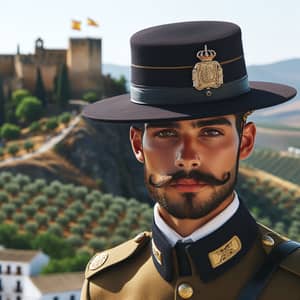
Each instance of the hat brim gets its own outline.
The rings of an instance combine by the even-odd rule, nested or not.
[[[176,120],[191,119],[240,113],[264,108],[283,103],[294,97],[298,91],[292,87],[276,83],[251,81],[249,83],[251,90],[247,93],[233,98],[229,98],[211,102],[187,104],[158,106],[152,105],[137,104],[130,101],[130,94],[126,94],[101,100],[86,106],[82,112],[83,117],[97,121],[125,123],[145,122],[159,120]]]

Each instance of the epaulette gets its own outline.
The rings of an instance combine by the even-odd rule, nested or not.
[[[87,265],[85,272],[85,278],[88,279],[97,273],[101,271],[119,263],[123,261],[137,253],[144,245],[150,241],[151,237],[151,232],[142,232],[134,238],[119,245],[115,247],[96,254],[92,257]]]
[[[266,226],[261,224],[257,224],[259,225],[259,229],[262,237],[262,243],[265,250],[268,255],[274,247],[283,242],[289,240],[289,239],[278,233],[272,230]],[[300,249],[297,249],[297,250],[288,255],[280,264],[281,268],[298,276],[300,276]]]

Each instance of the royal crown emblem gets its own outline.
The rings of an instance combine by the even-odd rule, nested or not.
[[[196,64],[193,69],[192,73],[193,87],[200,91],[204,89],[216,88],[220,87],[223,83],[223,71],[221,66],[219,62],[213,60],[216,56],[216,51],[207,49],[207,45],[205,45],[204,50],[197,51],[197,56],[201,61]],[[212,92],[207,91],[206,95],[210,96]]]

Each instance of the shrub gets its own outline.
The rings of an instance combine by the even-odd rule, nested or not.
[[[55,188],[51,186],[47,186],[43,188],[43,193],[47,196],[51,198],[57,195],[57,192],[56,188]]]
[[[24,89],[19,89],[15,90],[12,94],[12,100],[11,98],[14,107],[16,107],[20,104],[23,99],[29,96],[31,96],[31,94],[28,90]]]
[[[114,235],[117,235],[123,238],[127,238],[129,237],[129,233],[130,233],[128,228],[120,227],[119,227],[114,231]]]
[[[0,157],[2,158],[4,156],[5,152],[4,148],[2,147],[0,147]]]
[[[58,123],[56,117],[51,117],[53,118],[50,118],[46,121],[45,126],[46,129],[49,130],[53,130],[58,127]]]
[[[20,192],[18,195],[18,199],[21,199],[19,200],[23,202],[21,203],[25,203],[31,198],[29,194],[28,193],[23,191],[24,192]]]
[[[107,243],[105,239],[103,238],[93,238],[88,242],[88,246],[92,248],[96,251],[101,251],[105,249],[106,247],[107,249]]]
[[[52,220],[57,216],[58,212],[58,208],[54,206],[49,206],[45,208],[46,213],[49,215],[51,220]]]
[[[21,131],[19,126],[13,124],[7,123],[5,123],[1,128],[1,137],[7,139],[7,140],[11,140],[19,138]]]
[[[37,206],[35,204],[31,204],[31,205],[24,206],[23,209],[23,210],[26,214],[26,215],[31,217],[35,214],[37,210]]]
[[[97,227],[93,229],[92,232],[94,236],[101,237],[107,237],[109,233],[107,229],[108,228],[102,227]]]
[[[96,190],[93,190],[88,194],[92,196],[97,200],[98,199],[101,199],[102,195],[103,195],[100,191]]]
[[[47,205],[48,201],[48,198],[44,195],[39,195],[35,197],[33,201],[33,204],[39,207],[43,207]]]
[[[65,112],[61,114],[58,119],[60,123],[66,124],[65,125],[69,123],[71,119],[71,114],[69,112]]]
[[[49,219],[49,218],[46,214],[42,213],[37,213],[34,218],[35,218],[35,219],[39,226],[43,226],[44,224],[44,226],[48,225]]]
[[[117,222],[118,220],[118,215],[114,212],[109,210],[109,211],[106,212],[104,216],[104,218],[111,220],[114,222]]]
[[[8,150],[7,148],[8,153],[12,155],[12,156],[16,156],[20,149],[18,144],[10,144],[12,145],[8,146]]]
[[[11,195],[15,196],[20,192],[20,188],[19,184],[12,182],[8,183],[5,186],[5,190],[11,194]]]
[[[118,215],[122,214],[124,211],[125,210],[123,206],[116,203],[113,203],[109,208],[109,210],[117,214]]]
[[[77,214],[76,210],[72,209],[73,208],[69,208],[63,213],[68,217],[69,217],[70,220],[74,220],[76,218]]]
[[[3,223],[5,221],[6,217],[5,212],[4,214],[1,210],[0,212],[0,223]]]
[[[85,225],[86,227],[91,223],[92,219],[88,216],[86,216],[86,215],[78,219],[78,223],[81,224]]]
[[[28,140],[24,142],[24,149],[28,152],[32,151],[34,147],[34,145],[32,141],[30,140]]]
[[[96,211],[89,209],[91,210],[87,210],[85,213],[85,215],[90,217],[92,221],[93,219],[93,221],[95,220],[99,217],[99,213]]]
[[[57,223],[62,226],[66,227],[68,225],[70,218],[65,215],[63,216],[59,216],[56,220]]]
[[[81,200],[85,200],[84,199],[88,193],[88,189],[86,187],[80,186],[78,187],[76,187],[73,191],[73,195],[76,199],[77,198]]]
[[[105,205],[103,203],[99,202],[96,202],[92,204],[91,208],[99,213],[102,213],[105,209]]]
[[[25,214],[23,213],[18,213],[14,215],[13,218],[14,222],[18,224],[24,224],[26,222],[27,218]]]
[[[60,259],[64,257],[70,257],[74,256],[75,252],[71,245],[64,239],[48,233],[42,233],[44,234],[40,234],[32,241],[32,245],[34,249],[41,249],[41,250],[52,258],[55,258]]]
[[[100,97],[98,97],[96,92],[90,91],[85,93],[84,93],[82,97],[84,101],[86,101],[90,103],[92,103],[100,99],[98,98]]]
[[[3,172],[1,172],[0,175],[0,179],[5,183],[9,182],[9,180],[10,182],[13,176],[12,173],[5,171]]]
[[[0,203],[4,203],[8,202],[9,198],[9,196],[7,192],[5,191],[0,191]]]
[[[61,236],[59,237],[63,236],[63,232],[62,227],[58,224],[51,224],[48,229],[47,232],[50,234],[56,235],[57,236]]]
[[[63,192],[67,194],[68,196],[72,196],[72,192],[74,188],[74,185],[72,184],[66,184],[61,187],[61,192]]]
[[[32,122],[38,120],[42,116],[43,110],[42,104],[40,100],[35,97],[31,96],[27,96],[29,97],[25,97],[17,107],[16,112],[16,116],[20,119],[26,122]]]
[[[39,121],[35,121],[31,123],[29,127],[29,131],[33,133],[35,133],[41,130],[41,125]]]
[[[23,187],[28,184],[30,183],[30,179],[27,175],[19,174],[19,173],[15,176],[14,181],[16,182],[22,187]]]
[[[113,195],[109,194],[104,194],[101,198],[101,202],[107,207],[112,203],[114,202],[114,198]]]
[[[78,235],[72,235],[67,238],[67,242],[70,243],[72,247],[79,247],[83,245],[84,243],[83,239]]]
[[[60,194],[55,198],[53,200],[53,204],[54,204],[60,208],[65,208],[67,203],[67,198],[69,197],[65,196],[67,194]]]
[[[47,183],[45,179],[38,178],[40,179],[36,179],[34,182],[35,185],[38,191],[41,191],[45,186],[46,188]]]
[[[31,221],[24,225],[24,229],[29,233],[34,234],[36,234],[38,229],[38,226],[36,222]]]
[[[71,209],[73,209],[78,213],[82,213],[84,209],[84,207],[80,201],[77,201],[73,202],[70,206]]]
[[[85,226],[80,224],[81,225],[74,225],[73,228],[72,226],[70,230],[73,234],[82,235],[80,236],[84,235],[85,231]]]
[[[2,209],[8,218],[9,217],[13,214],[11,213],[14,213],[16,209],[16,208],[15,204],[11,203],[6,203],[2,205]]]
[[[117,235],[114,235],[110,240],[110,246],[113,247],[118,245],[125,241],[125,238]]]
[[[114,220],[105,218],[103,218],[99,220],[98,223],[99,225],[104,227],[108,227],[114,224],[115,222]]]
[[[58,194],[60,192],[62,185],[62,183],[57,180],[55,180],[50,183],[50,187],[56,190],[56,194]]]
[[[96,201],[95,197],[93,195],[90,194],[86,195],[86,196],[84,200],[84,202],[90,205]]]
[[[39,192],[39,190],[36,184],[34,183],[30,183],[32,184],[29,184],[25,186],[24,185],[23,191],[27,193],[31,196],[33,196]]]

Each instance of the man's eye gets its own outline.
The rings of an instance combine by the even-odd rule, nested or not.
[[[162,130],[158,132],[157,131],[156,136],[161,137],[174,137],[176,136],[176,132],[169,130]]]
[[[214,129],[206,129],[204,130],[203,130],[201,134],[204,136],[213,137],[219,136],[223,134],[218,130]]]

